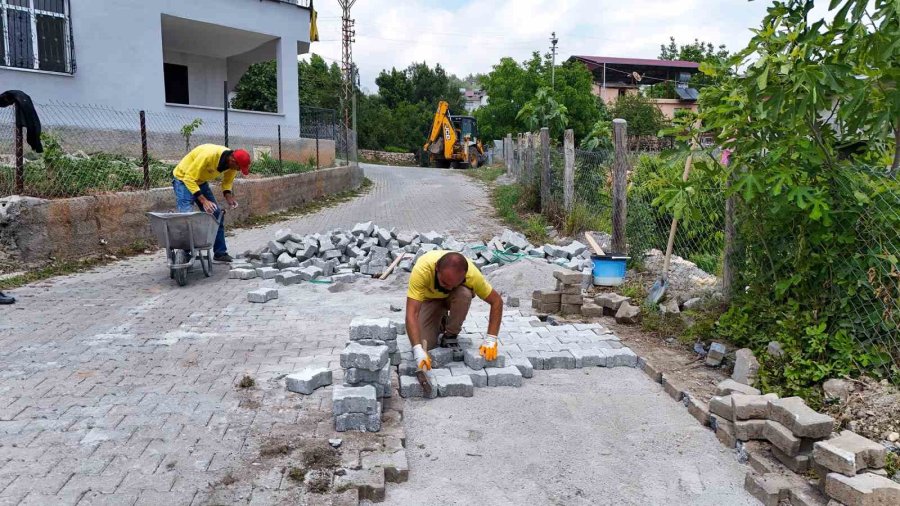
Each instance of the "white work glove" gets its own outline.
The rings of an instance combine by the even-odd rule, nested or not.
[[[481,356],[485,358],[485,360],[490,361],[496,360],[498,352],[498,340],[497,336],[488,334],[484,340],[479,350]]]
[[[418,344],[413,347],[413,352],[415,361],[417,365],[418,370],[426,371],[432,368],[431,364],[431,360],[428,354],[423,348],[421,344]]]

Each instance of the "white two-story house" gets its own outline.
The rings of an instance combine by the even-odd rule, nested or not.
[[[56,103],[85,104],[113,109],[175,115],[222,123],[225,101],[251,64],[274,60],[277,65],[277,112],[229,111],[229,122],[267,126],[281,125],[291,132],[284,135],[299,137],[299,119],[297,58],[310,50],[310,0],[0,0],[0,90],[19,89],[31,95],[36,104]]]

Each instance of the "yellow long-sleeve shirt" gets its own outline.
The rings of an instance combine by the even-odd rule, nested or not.
[[[211,144],[204,144],[198,146],[189,152],[178,164],[173,171],[173,176],[184,183],[191,193],[197,195],[200,185],[216,179],[222,176],[222,191],[231,191],[234,180],[237,174],[237,170],[230,169],[220,172],[218,169],[222,156],[229,148],[223,146]]]

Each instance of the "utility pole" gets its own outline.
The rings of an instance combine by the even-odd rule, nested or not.
[[[342,9],[342,67],[343,83],[342,104],[344,124],[345,146],[349,151],[350,109],[354,83],[353,82],[352,43],[355,42],[355,20],[350,18],[350,10],[357,0],[337,0]]]
[[[353,86],[352,99],[352,128],[355,133],[357,130],[357,94],[359,87],[359,79],[358,68],[353,62],[352,67]]]
[[[555,90],[555,60],[556,56],[558,39],[553,31],[550,39],[551,43],[552,63],[551,70],[551,88]]]

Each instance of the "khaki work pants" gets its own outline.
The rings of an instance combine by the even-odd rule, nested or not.
[[[426,342],[428,351],[439,346],[438,335],[442,332],[455,335],[460,333],[471,304],[474,294],[472,290],[464,286],[459,286],[450,292],[449,296],[444,299],[436,299],[424,301],[419,314],[420,338]]]

